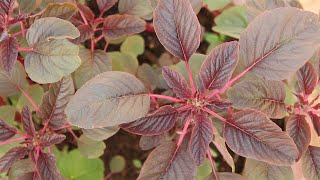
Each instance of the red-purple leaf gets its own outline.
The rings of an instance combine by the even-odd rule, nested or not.
[[[66,136],[61,134],[45,134],[40,137],[41,146],[43,147],[47,147],[55,144],[58,144],[65,140]]]
[[[291,138],[284,132],[263,113],[250,109],[246,109],[234,114],[225,124],[224,135],[227,145],[236,153],[242,156],[266,162],[270,164],[281,166],[285,166],[292,165],[298,157],[299,153],[296,146]]]
[[[164,135],[158,135],[156,136],[143,136],[140,138],[139,145],[140,148],[145,151],[149,150],[159,145],[163,142],[165,142],[165,138],[166,139]]]
[[[137,180],[157,180],[161,179],[168,180],[172,180],[176,179],[179,180],[183,180],[194,179],[196,174],[196,165],[194,164],[191,156],[187,150],[182,148],[182,147],[178,150],[176,154],[175,153],[177,147],[174,142],[170,141],[159,146],[150,153],[142,168],[139,176]]]
[[[99,8],[101,12],[102,13],[103,13],[108,10],[117,3],[118,0],[97,0],[97,3]]]
[[[182,75],[178,72],[166,66],[162,68],[162,74],[168,85],[176,94],[180,99],[186,99],[191,98],[192,94],[191,90],[188,85],[187,82]]]
[[[178,111],[173,107],[169,105],[162,107],[153,113],[144,117],[141,118],[135,121],[130,123],[122,124],[120,127],[129,132],[135,134],[151,136],[155,135],[159,135],[165,132],[170,130],[174,125],[176,121],[178,115]]]
[[[40,152],[40,155],[37,163],[38,167],[38,172],[40,175],[42,179],[51,180],[61,180],[64,178],[62,178],[58,169],[56,165],[56,161],[54,155],[52,154]]]
[[[256,18],[250,23],[245,31],[240,34],[240,47],[242,59],[246,68],[259,77],[270,80],[282,80],[286,79],[304,65],[312,56],[320,45],[320,24],[318,15],[311,12],[291,7],[285,7],[281,8],[278,8],[265,12]]]
[[[22,117],[21,119],[24,131],[30,136],[32,137],[35,136],[35,129],[34,124],[32,119],[32,115],[30,109],[29,110],[28,106],[24,106],[22,110]]]
[[[317,115],[311,112],[308,113],[313,123],[314,128],[318,136],[320,136],[320,117]]]
[[[297,78],[299,87],[302,92],[307,95],[310,95],[316,87],[318,83],[319,78],[317,73],[315,69],[311,63],[309,62],[307,62],[302,68],[301,67],[297,73]]]
[[[249,78],[251,79],[246,79],[235,85],[227,91],[228,99],[233,103],[233,107],[237,109],[251,108],[265,113],[268,117],[278,119],[285,117],[287,110],[284,101],[286,97],[286,92],[284,83],[280,81],[274,81],[266,80],[258,78]]]
[[[218,99],[211,99],[208,104],[210,104],[206,107],[213,111],[219,111],[224,110],[232,106],[232,102],[228,100],[220,99],[222,100]]]
[[[320,178],[320,147],[309,146],[307,150],[305,152],[302,158],[302,170],[305,178],[309,180],[319,180]]]
[[[65,115],[64,111],[67,105],[75,91],[74,84],[71,76],[67,76],[69,77],[64,77],[63,79],[56,83],[50,85],[49,90],[45,93],[41,104],[37,113],[39,117],[40,117],[45,121],[43,122],[49,123],[49,127],[53,128],[54,129],[59,129],[67,124],[68,124],[66,115]]]
[[[5,40],[6,41],[0,42],[0,63],[2,68],[6,71],[10,73],[13,69],[18,55],[18,43],[15,37],[10,37]]]
[[[200,43],[201,28],[196,15],[195,14],[189,1],[185,0],[160,0],[156,9],[154,13],[154,23],[155,31],[159,40],[166,49],[175,56],[187,62],[193,53],[194,54],[198,48]]]
[[[0,6],[3,11],[7,14],[10,13],[8,12],[12,10],[10,9],[12,9],[15,2],[15,0],[1,0],[0,2]]]
[[[247,180],[248,179],[244,176],[242,176],[239,174],[227,172],[219,172],[218,174],[217,172],[218,179],[216,179],[216,178],[214,174],[215,173],[211,173],[210,175],[203,179],[204,180]]]
[[[290,117],[286,126],[286,130],[291,138],[293,139],[299,151],[299,155],[298,159],[300,159],[300,158],[304,152],[308,147],[310,143],[311,139],[311,134],[310,127],[307,121],[306,120],[306,116],[304,115],[295,114],[291,116]]]
[[[95,16],[91,9],[87,6],[84,5],[80,3],[77,3],[77,4],[79,11],[81,11],[86,19],[87,19],[88,22],[93,22],[95,18]],[[78,15],[79,17],[79,12]]]
[[[238,60],[239,43],[236,41],[231,42],[225,43],[219,46],[212,50],[206,59],[201,66],[199,75],[201,84],[201,88],[204,88],[209,90],[220,89],[229,81],[235,68],[237,64]]]
[[[17,161],[23,158],[24,158],[27,153],[28,152],[26,147],[17,147],[10,149],[2,158],[1,156],[0,163],[0,174],[8,171],[13,164]]]
[[[213,129],[212,120],[205,115],[198,115],[194,117],[195,125],[192,131],[191,138],[189,146],[194,162],[199,166],[203,163],[206,157],[206,153],[209,148],[209,145],[213,138]]]
[[[4,120],[0,119],[0,141],[4,141],[9,139],[15,135],[17,131],[16,129],[9,126]]]
[[[77,27],[78,31],[79,29],[80,35],[78,38],[71,40],[70,41],[75,44],[79,44],[91,38],[94,34],[94,30],[88,25],[81,25]]]
[[[9,25],[10,23],[11,25],[24,20],[26,19],[27,15],[21,14],[22,15],[18,15],[9,21]]]
[[[145,30],[145,21],[140,18],[136,16],[130,15],[110,15],[105,19],[103,27],[103,32],[107,38],[109,38],[113,39],[128,35],[136,34],[141,32]]]

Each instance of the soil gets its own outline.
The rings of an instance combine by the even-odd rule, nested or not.
[[[105,141],[107,147],[105,154],[101,157],[105,163],[105,172],[106,176],[110,171],[109,162],[114,155],[120,155],[124,157],[126,161],[126,165],[125,170],[120,173],[112,175],[110,179],[115,180],[133,180],[137,178],[139,174],[139,169],[133,165],[133,159],[139,159],[143,163],[146,159],[148,155],[151,151],[142,151],[139,146],[140,136],[131,134],[126,132],[127,131],[120,130],[117,134]],[[145,63],[154,64],[158,64],[158,58],[166,51],[157,38],[155,33],[149,32],[144,32],[140,34],[145,40],[145,53],[138,57],[140,64]],[[214,17],[220,12],[211,12],[204,8],[203,8],[198,15],[198,18],[201,24],[204,28],[206,32],[212,32],[211,28],[214,24]],[[234,158],[236,165],[236,172],[241,173],[244,166],[245,158],[239,156],[235,154],[230,151]],[[227,171],[231,172],[231,169],[223,159],[221,155],[220,155],[214,160],[220,164],[218,171],[222,172]],[[97,15],[99,15],[99,10],[95,0],[90,0],[86,3],[93,11]],[[203,41],[200,46],[198,52],[205,54],[207,48],[209,44]],[[108,45],[108,51],[119,51],[120,47],[119,45]],[[107,12],[107,14],[113,14],[118,13],[117,4]],[[96,48],[103,49],[105,42],[98,43]],[[87,44],[85,45],[89,47],[91,45]]]

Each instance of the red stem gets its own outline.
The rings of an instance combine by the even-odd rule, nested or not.
[[[216,180],[219,180],[218,177],[217,173],[215,169],[215,165],[211,154],[210,149],[207,150],[207,155],[209,159],[211,167],[212,167],[212,170],[215,176]]]
[[[78,9],[81,16],[85,24],[88,25],[88,22],[83,13],[80,9]]]
[[[23,39],[24,38],[26,38],[26,37],[25,30],[26,32],[24,24],[21,20],[20,25]]]
[[[23,94],[32,105],[35,109],[35,111],[39,111],[39,108],[32,99],[29,95],[29,94],[26,93],[20,86],[16,86]]]
[[[0,142],[0,146],[8,144],[14,142],[23,140],[27,138],[28,137],[24,135],[24,136],[16,138],[10,139],[6,141]]]
[[[150,97],[154,97],[159,99],[163,99],[171,101],[178,103],[183,102],[179,99],[168,96],[162,95],[153,94],[149,94]]]
[[[33,51],[33,48],[31,47],[19,47],[18,50],[20,52],[28,52]]]
[[[207,108],[203,108],[203,110],[217,118],[225,122],[227,122],[227,120],[221,116],[219,115]]]
[[[79,139],[70,127],[67,128],[68,130],[75,139],[78,140]]]
[[[191,88],[192,90],[192,94],[195,94],[195,86],[193,81],[192,74],[188,61],[185,61],[186,67],[186,68],[188,75],[190,83]]]
[[[95,41],[95,43],[98,43],[104,36],[104,34],[101,34]]]

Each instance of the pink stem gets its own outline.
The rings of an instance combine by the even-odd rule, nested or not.
[[[187,130],[188,128],[192,118],[190,116],[187,120],[186,124],[185,124],[180,136],[180,137],[177,144],[177,150],[179,148],[183,141],[185,134],[186,136]]]
[[[208,98],[211,98],[217,94],[222,94],[230,87],[239,79],[242,77],[248,72],[252,69],[253,65],[249,67],[235,77],[228,82],[221,90],[212,92],[213,93],[209,94]]]
[[[109,40],[106,40],[106,45],[105,43],[104,51],[106,52],[109,45]]]
[[[43,128],[40,132],[40,135],[43,135],[48,127],[49,126],[49,122],[45,123],[45,124]]]
[[[192,74],[188,61],[185,61],[186,67],[186,68],[188,75],[190,83],[191,88],[192,90],[192,94],[195,94],[195,86],[193,81]]]
[[[28,52],[33,51],[33,48],[29,47],[19,47],[18,50],[20,52]]]
[[[207,108],[203,108],[203,110],[217,118],[225,122],[227,122],[227,120],[221,116],[219,115]]]
[[[182,100],[168,96],[162,95],[153,94],[149,94],[150,97],[154,97],[159,99],[163,99],[171,101],[178,103],[182,102],[180,101]]]
[[[10,139],[6,141],[0,142],[0,146],[8,144],[14,142],[23,140],[27,138],[27,136],[23,136],[21,137]]]
[[[95,41],[95,43],[98,43],[104,36],[104,34],[100,35]]]
[[[30,94],[28,94],[19,86],[16,87],[23,93],[23,94],[32,105],[35,109],[35,111],[39,111],[39,108],[32,99],[29,95]]]
[[[78,140],[79,139],[70,127],[67,128],[68,130],[75,139]]]
[[[216,173],[214,162],[209,148],[207,151],[207,155],[209,159],[212,169],[213,172],[215,176],[216,180],[220,180],[218,178],[217,171]]]
[[[88,25],[88,22],[82,11],[79,9],[79,12],[85,24]]]
[[[24,24],[21,20],[20,24],[21,28],[22,36],[24,39],[26,37],[25,30],[26,32]]]

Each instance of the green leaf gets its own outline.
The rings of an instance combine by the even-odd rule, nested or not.
[[[6,71],[0,70],[0,96],[10,96],[18,94],[20,92],[19,87],[22,88],[24,88],[28,86],[28,84],[26,80],[26,74],[24,70],[23,66],[20,62],[16,62],[15,66],[11,74],[8,74]]]
[[[130,55],[125,53],[117,52],[111,52],[110,55],[111,55],[112,63],[112,70],[115,71],[120,71],[127,72],[134,75],[136,74],[138,69],[139,65],[138,59],[133,56]]]
[[[209,54],[211,51],[213,49],[224,42],[224,38],[216,34],[210,33],[205,33],[205,38],[204,36],[205,40],[209,43],[209,46],[206,52],[206,54]]]
[[[126,38],[126,39],[123,43],[120,48],[121,52],[129,54],[135,57],[137,57],[139,55],[143,54],[143,53],[145,49],[145,43],[143,37],[139,35],[133,35],[135,36],[130,36]]]
[[[65,153],[59,153],[57,157],[57,164],[60,171],[63,176],[70,180],[86,180],[90,179],[95,180],[102,180],[104,176],[104,164],[102,160],[100,159],[88,159],[84,157],[80,154],[79,150],[75,149],[68,153],[64,152]]]
[[[132,75],[127,73],[113,71],[115,72],[106,72],[98,75],[80,88],[72,98],[66,108],[65,112],[69,119],[68,118],[69,123],[85,129],[101,128],[108,127],[131,122],[144,116],[149,111],[150,101],[148,94],[145,94],[145,87],[137,78]]]
[[[112,173],[119,173],[124,170],[126,165],[126,161],[124,157],[119,155],[115,155],[117,156],[112,157],[111,161],[109,163],[110,169]]]
[[[203,164],[204,165],[199,166],[197,170],[197,173],[196,180],[203,180],[203,178],[209,175],[212,171],[212,169],[210,163],[208,159],[206,159]]]
[[[152,19],[153,11],[150,0],[134,0],[136,1],[128,0],[119,0],[119,3],[118,8],[120,13],[123,14],[135,15],[140,17],[146,20],[150,20]]]
[[[34,81],[38,83],[53,83],[59,81],[62,77],[70,74],[78,68],[81,64],[81,60],[78,55],[79,51],[79,47],[65,39],[67,38],[74,39],[79,37],[80,33],[76,27],[69,22],[65,20],[60,19],[53,17],[38,19],[29,29],[27,33],[27,38],[29,45],[31,45],[34,50],[28,53],[25,59],[25,68],[30,78]]]
[[[90,159],[98,158],[99,157],[104,154],[104,149],[105,151],[106,146],[103,141],[95,141],[91,139],[85,135],[81,135],[77,142],[78,142],[78,148],[81,154],[82,155],[87,158]]]
[[[29,86],[27,90],[25,90],[26,92],[31,98],[35,103],[35,104],[39,106],[42,100],[44,93],[44,91],[41,85],[35,84],[36,85]],[[32,111],[36,110],[26,97],[22,94],[19,98],[18,102],[16,107],[19,109],[22,109],[23,106],[27,105],[30,109]]]
[[[133,164],[136,168],[141,169],[142,165],[142,164],[141,160],[138,159],[134,159],[132,162]]]
[[[240,33],[245,30],[246,27],[248,23],[247,21],[246,12],[246,8],[243,6],[235,6],[226,10],[221,14],[217,17],[215,19],[216,26],[212,27],[213,31],[230,36],[231,37],[238,39],[240,38]]]
[[[81,48],[80,51],[79,55],[82,61],[81,66],[75,71],[74,75],[76,87],[79,88],[85,83],[89,80],[93,78],[97,75],[104,72],[111,71],[112,69],[112,63],[111,56],[105,52],[101,50],[95,50],[93,56],[90,50]]]
[[[0,109],[0,119],[4,120],[5,121],[10,125],[14,125],[15,116],[16,110],[16,108],[12,106],[7,105],[5,106],[1,106]]]
[[[218,10],[222,9],[228,5],[232,0],[204,0],[204,3],[208,5],[208,8],[212,11]]]

